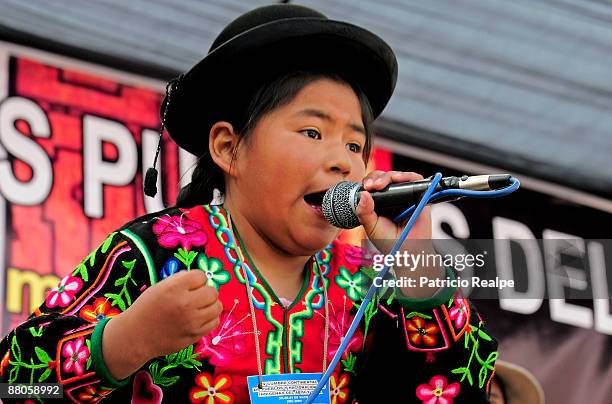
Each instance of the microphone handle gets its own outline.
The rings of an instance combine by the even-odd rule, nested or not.
[[[390,184],[382,190],[370,192],[374,200],[375,207],[375,211],[379,216],[383,216],[392,219],[404,211],[411,206],[417,204],[422,196],[431,184],[431,180],[424,180],[415,182]],[[440,180],[434,192],[438,192],[450,188],[458,188],[459,177],[447,177]],[[447,196],[431,202],[431,204],[461,199],[461,196]],[[359,202],[360,193],[364,188],[360,187],[356,196],[356,203]]]

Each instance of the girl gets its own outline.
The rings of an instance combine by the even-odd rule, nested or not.
[[[326,222],[321,213],[321,193],[341,180],[362,181],[367,190],[378,190],[393,182],[415,181],[424,177],[410,172],[365,172],[372,139],[371,121],[381,113],[394,88],[398,68],[392,51],[380,38],[356,26],[330,20],[313,10],[293,5],[275,5],[256,9],[230,23],[214,42],[207,57],[171,85],[162,109],[163,121],[177,144],[200,157],[190,185],[180,192],[176,207],[135,219],[113,233],[69,275],[65,277],[27,321],[7,335],[0,346],[2,383],[58,382],[63,385],[65,401],[94,403],[104,398],[136,402],[248,403],[247,376],[322,372],[338,350],[367,287],[372,266],[363,250],[335,241],[340,231]],[[485,394],[496,356],[496,343],[485,331],[472,305],[452,289],[403,289],[388,299],[374,299],[348,345],[328,384],[332,403],[358,402],[471,403],[487,402]],[[387,218],[376,216],[372,197],[364,191],[357,213],[368,237],[382,253],[390,251],[386,241],[396,239],[402,228]],[[425,209],[410,233],[412,239],[431,239],[430,211]],[[433,278],[447,276],[444,268],[428,268],[417,272]],[[221,191],[212,202],[214,188]]]

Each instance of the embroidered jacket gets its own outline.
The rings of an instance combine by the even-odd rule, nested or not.
[[[361,249],[335,241],[311,258],[305,267],[305,280],[299,295],[290,306],[284,307],[241,246],[234,243],[223,207],[214,205],[204,205],[187,209],[171,208],[133,220],[111,235],[48,294],[43,304],[23,323],[7,335],[0,344],[0,383],[60,382],[64,389],[64,401],[92,403],[105,399],[115,402],[152,403],[243,403],[249,401],[245,377],[258,374],[254,335],[245,280],[237,258],[236,248],[241,248],[251,285],[264,374],[322,372],[325,325],[323,281],[327,284],[329,311],[328,364],[336,352],[365,293],[371,270],[365,267]],[[361,403],[484,403],[497,354],[497,342],[484,330],[482,321],[471,303],[452,288],[441,290],[431,299],[407,299],[396,293],[392,299],[378,298],[373,300],[330,380],[331,403],[349,403],[356,399]],[[206,273],[208,284],[218,289],[223,308],[219,326],[194,344],[172,355],[155,358],[126,380],[115,381],[106,368],[101,347],[101,337],[106,323],[132,304],[145,289],[181,270],[200,270]]]

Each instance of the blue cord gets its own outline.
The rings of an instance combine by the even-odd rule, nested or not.
[[[513,177],[510,177],[511,184],[507,187],[502,189],[490,191],[478,191],[454,189],[449,189],[437,192],[432,195],[428,203],[432,202],[440,198],[448,196],[467,196],[477,198],[493,198],[505,196],[515,191],[519,188],[520,184],[519,180]],[[413,205],[397,216],[394,220],[396,222],[402,221],[405,217],[415,210],[415,206]]]
[[[442,173],[436,173],[433,178],[429,187],[422,197],[417,205],[413,205],[395,218],[395,222],[403,220],[408,214],[413,213],[390,252],[389,255],[395,255],[404,241],[425,206],[430,202],[445,196],[469,196],[479,198],[490,198],[508,195],[518,189],[520,185],[518,179],[511,177],[511,185],[503,189],[491,191],[451,190],[445,190],[433,193],[435,189],[442,177]],[[311,404],[318,395],[331,376],[341,358],[362,318],[367,307],[378,289],[375,285],[375,280],[370,287],[351,324],[337,351],[325,372],[315,388],[308,397],[306,404]],[[376,278],[382,280],[390,268],[385,265],[379,273]]]

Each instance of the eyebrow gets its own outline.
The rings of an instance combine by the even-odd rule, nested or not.
[[[331,116],[323,111],[316,109],[311,108],[307,108],[298,112],[293,115],[305,116],[309,116],[316,117],[322,119],[326,121],[332,122],[335,120]],[[355,131],[359,132],[365,136],[366,135],[365,128],[361,125],[353,123],[349,123],[348,126]]]

